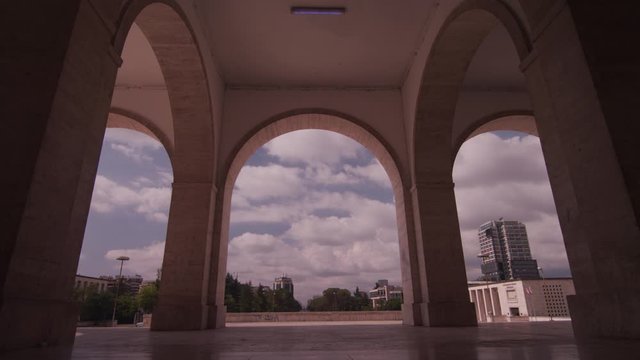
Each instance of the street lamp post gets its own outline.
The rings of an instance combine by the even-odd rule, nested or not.
[[[114,300],[113,310],[112,317],[112,326],[114,325],[117,305],[117,300],[118,298],[120,285],[122,281],[122,273],[123,265],[124,261],[126,261],[130,260],[130,258],[126,256],[121,256],[116,259],[116,260],[121,261],[121,264],[116,286],[116,292]]]
[[[485,274],[484,279],[485,277],[485,283],[489,299],[489,301],[491,308],[490,310],[487,310],[488,305],[486,299],[485,297],[485,311],[487,311],[488,319],[491,322],[493,322],[493,302],[491,294],[491,290],[490,290],[488,277]],[[477,256],[482,259],[483,263],[486,259],[490,257],[490,255],[486,254],[478,254]]]

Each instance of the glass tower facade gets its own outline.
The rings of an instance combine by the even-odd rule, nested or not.
[[[532,258],[526,228],[524,224],[519,221],[505,220],[501,219],[487,222],[479,228],[478,234],[480,245],[480,256],[482,260],[481,268],[484,280],[494,281],[524,279],[540,279],[538,270],[537,261]]]

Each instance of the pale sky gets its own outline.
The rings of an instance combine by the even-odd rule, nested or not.
[[[388,177],[377,161],[366,149],[353,140],[335,133],[318,130],[303,130],[280,136],[259,149],[248,161],[236,181],[232,202],[228,271],[238,276],[239,280],[270,285],[274,278],[284,273],[293,278],[297,299],[305,306],[307,299],[328,287],[369,290],[378,279],[388,279],[391,283],[400,284],[398,244],[394,201]],[[118,263],[113,259],[123,254],[131,257],[123,273],[140,275],[149,280],[155,279],[156,269],[161,267],[172,178],[170,162],[161,144],[143,134],[121,129],[108,129],[103,146],[78,272],[90,276],[117,273]],[[533,255],[547,276],[570,276],[568,265],[538,138],[517,133],[486,133],[467,141],[460,150],[454,168],[455,187],[468,280],[475,280],[479,275],[477,228],[484,222],[501,217],[526,223]]]

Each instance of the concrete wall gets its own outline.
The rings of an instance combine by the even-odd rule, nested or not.
[[[402,311],[354,311],[352,312],[270,312],[248,313],[226,313],[226,323],[259,322],[294,322],[317,321],[398,321],[402,320]]]

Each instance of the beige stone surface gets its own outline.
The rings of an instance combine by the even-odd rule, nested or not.
[[[405,303],[403,309],[404,324],[432,326],[474,326],[476,317],[468,296],[451,174],[454,156],[463,138],[490,129],[534,130],[540,137],[577,293],[569,299],[576,333],[582,340],[591,337],[640,338],[640,174],[637,161],[639,122],[633,121],[638,85],[638,53],[633,46],[637,14],[631,2],[610,7],[592,2],[549,0],[458,0],[414,2],[395,12],[428,11],[403,18],[385,20],[391,34],[408,31],[399,43],[385,46],[405,53],[366,57],[368,62],[342,61],[383,47],[376,38],[346,38],[372,26],[356,5],[342,17],[332,19],[343,33],[314,33],[319,23],[299,21],[287,13],[289,3],[274,1],[284,13],[270,16],[259,8],[244,8],[248,15],[282,19],[276,32],[298,25],[301,33],[290,32],[294,41],[305,34],[324,41],[323,56],[307,56],[318,42],[292,48],[287,40],[265,43],[263,49],[245,47],[261,40],[244,41],[237,32],[211,34],[213,28],[226,29],[243,19],[231,16],[215,26],[204,20],[226,16],[210,12],[222,3],[202,0],[131,0],[83,0],[48,2],[10,2],[0,13],[2,39],[0,149],[6,155],[0,185],[3,208],[0,231],[0,349],[72,343],[77,309],[70,296],[109,110],[129,118],[110,123],[153,132],[168,147],[175,178],[163,268],[163,284],[154,328],[165,330],[218,328],[224,326],[223,296],[230,195],[235,174],[249,154],[268,139],[294,129],[319,128],[340,132],[371,148],[392,178],[396,202]],[[116,72],[125,40],[135,20],[156,56],[166,89],[156,100],[146,89],[113,95]],[[505,55],[495,61],[506,70],[498,76],[487,76],[484,72],[495,68],[493,50]],[[292,57],[291,78],[275,59],[284,54]],[[136,106],[135,94],[158,105],[152,112]],[[283,72],[282,83],[262,84],[260,79],[273,81],[274,70]],[[384,6],[372,1],[372,15],[386,14]],[[255,71],[252,83],[238,69]],[[371,73],[385,63],[383,75]],[[266,59],[273,62],[252,66],[252,62]],[[408,38],[415,39],[415,47],[407,46]],[[237,50],[245,55],[224,57]],[[363,47],[342,46],[355,41]],[[459,329],[469,335],[477,330]],[[228,79],[244,79],[240,85]]]

